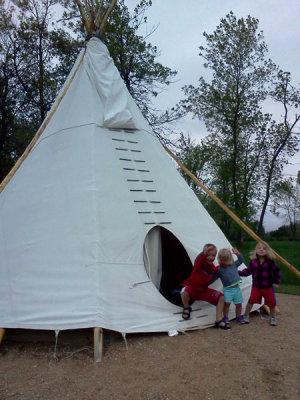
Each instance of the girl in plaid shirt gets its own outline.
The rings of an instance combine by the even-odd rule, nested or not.
[[[254,303],[261,304],[262,298],[264,298],[264,302],[270,309],[270,325],[277,326],[276,312],[275,305],[276,307],[276,302],[273,284],[279,284],[281,280],[281,275],[279,267],[275,262],[275,254],[267,243],[259,241],[255,249],[251,254],[251,261],[246,269],[239,271],[240,276],[248,276],[252,274],[252,288],[249,300],[246,306],[244,317],[244,322],[249,323],[249,314]]]

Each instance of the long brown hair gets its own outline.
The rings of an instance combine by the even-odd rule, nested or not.
[[[276,255],[275,254],[271,248],[267,243],[263,241],[259,241],[256,246],[254,250],[250,252],[249,256],[250,256],[251,259],[253,259],[257,258],[257,247],[260,245],[264,246],[265,249],[267,253],[266,258],[273,261],[276,259]]]

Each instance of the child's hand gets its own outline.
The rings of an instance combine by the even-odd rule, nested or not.
[[[232,250],[233,254],[238,255],[240,254],[238,250],[236,248],[232,248]]]
[[[272,285],[276,288],[279,288],[279,284],[274,284]]]

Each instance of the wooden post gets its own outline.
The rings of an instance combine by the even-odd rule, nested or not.
[[[5,328],[0,328],[0,344],[1,344],[3,337],[5,333]]]
[[[102,362],[103,358],[103,329],[99,327],[95,327],[94,330],[94,362]]]

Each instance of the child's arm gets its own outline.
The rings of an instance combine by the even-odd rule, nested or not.
[[[273,284],[277,284],[276,285],[280,283],[281,281],[281,273],[280,269],[276,263],[274,261],[272,266],[273,272]]]
[[[247,268],[246,268],[241,271],[240,269],[238,272],[240,276],[248,276],[252,274],[252,263],[250,262]]]
[[[216,280],[220,278],[220,273],[219,269],[215,272],[214,277],[211,283],[210,284],[214,283]]]
[[[239,253],[239,252],[236,248],[232,248],[232,253],[236,255],[237,256],[237,260],[235,261],[233,265],[237,268],[244,262],[244,259],[241,253]]]
[[[238,248],[232,248],[232,253],[238,256],[240,254],[238,250],[236,249]]]

